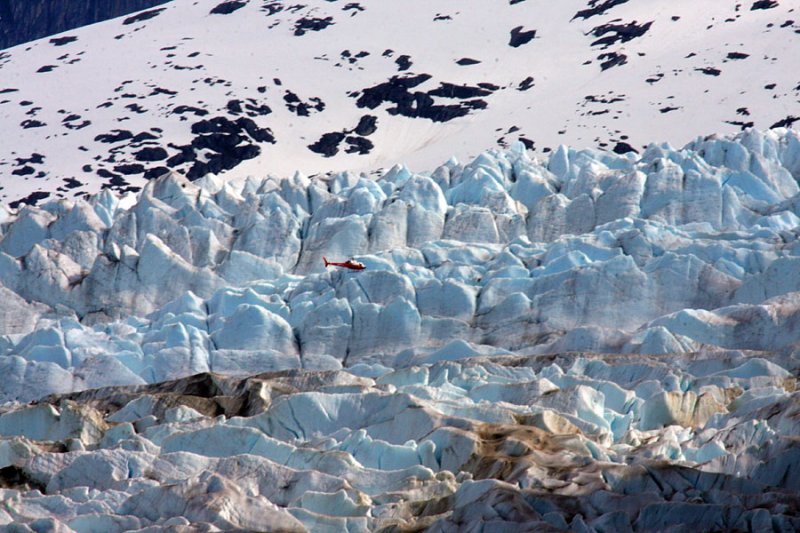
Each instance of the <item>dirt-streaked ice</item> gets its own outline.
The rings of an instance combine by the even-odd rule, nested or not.
[[[64,200],[7,214],[0,236],[0,282],[5,304],[0,312],[0,467],[0,522],[85,531],[156,530],[190,524],[208,529],[353,530],[428,528],[438,532],[478,526],[650,531],[678,527],[784,530],[800,528],[796,406],[800,335],[799,138],[793,129],[774,130],[698,140],[681,149],[652,145],[640,157],[561,147],[547,160],[532,159],[520,145],[509,151],[489,151],[466,165],[453,160],[424,176],[396,166],[377,181],[346,173],[323,179],[250,180],[238,187],[210,176],[193,183],[173,172],[149,183],[140,196],[123,200],[108,192],[84,200]],[[321,256],[336,260],[354,256],[367,266],[362,272],[325,268]]]

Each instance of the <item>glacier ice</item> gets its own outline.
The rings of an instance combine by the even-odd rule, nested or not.
[[[192,183],[174,172],[152,181],[129,206],[108,192],[83,200],[63,200],[10,213],[0,226],[0,373],[0,500],[0,522],[105,531],[207,524],[209,528],[257,529],[266,517],[279,529],[336,531],[415,527],[444,532],[481,519],[488,528],[516,522],[585,530],[660,529],[696,521],[743,529],[800,527],[796,504],[787,494],[798,490],[795,410],[800,334],[800,165],[800,138],[794,130],[782,129],[698,140],[681,149],[653,144],[639,156],[559,147],[546,162],[529,158],[523,148],[486,152],[466,165],[454,160],[426,175],[398,166],[376,180],[344,172],[328,178],[268,178],[235,184],[209,176]],[[356,257],[368,267],[362,272],[324,268],[321,257]]]

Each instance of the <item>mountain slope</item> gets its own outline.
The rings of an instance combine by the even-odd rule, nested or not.
[[[626,151],[657,139],[681,145],[699,135],[755,127],[789,126],[798,114],[798,22],[789,2],[758,2],[735,5],[724,1],[654,3],[634,0],[621,2],[461,2],[456,6],[434,2],[314,2],[291,6],[280,2],[177,0],[155,9],[71,32],[62,39],[40,41],[0,53],[0,113],[4,126],[0,132],[0,194],[5,202],[80,195],[107,187],[120,191],[140,189],[144,181],[172,168],[195,179],[210,171],[230,178],[348,170],[370,171],[402,162],[414,168],[431,168],[454,155],[465,159],[495,145],[505,146],[519,138],[541,155],[561,143]]]
[[[22,43],[64,32],[162,4],[169,0],[83,0],[79,1],[47,0],[1,0],[0,5],[0,50]]]

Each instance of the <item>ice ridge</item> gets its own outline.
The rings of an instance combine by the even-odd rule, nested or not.
[[[424,175],[398,165],[376,180],[344,172],[333,176],[251,179],[237,185],[209,175],[193,183],[173,172],[151,181],[137,197],[120,198],[110,192],[0,213],[0,498],[0,526],[16,531],[306,530],[311,531],[497,530],[650,531],[671,529],[781,531],[798,529],[797,375],[800,370],[800,135],[789,128],[696,140],[680,150],[653,144],[639,156],[560,147],[545,162],[530,158],[522,146],[484,153],[465,166],[454,159]],[[321,256],[338,259],[354,257],[367,266],[362,272],[324,267]]]
[[[800,243],[798,239],[800,136],[791,129],[751,130],[732,138],[701,138],[680,150],[652,144],[641,156],[561,147],[544,162],[529,158],[520,144],[509,151],[489,151],[464,166],[453,159],[430,173],[418,174],[398,165],[376,181],[344,172],[329,178],[250,179],[237,186],[209,175],[193,183],[173,172],[151,182],[131,206],[108,191],[84,200],[64,200],[5,214],[0,241],[0,287],[6,302],[0,315],[0,368],[13,378],[3,390],[2,400],[29,400],[47,393],[118,384],[151,383],[207,371],[243,374],[292,368],[335,369],[364,363],[392,367],[479,354],[581,351],[661,354],[713,349],[782,350],[800,341],[797,292],[800,288]],[[368,266],[364,272],[325,270],[321,257],[356,257]]]

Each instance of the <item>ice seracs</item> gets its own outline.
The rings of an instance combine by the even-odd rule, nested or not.
[[[542,162],[521,148],[487,152],[466,165],[453,160],[424,176],[398,166],[375,180],[345,172],[329,178],[251,179],[237,187],[210,176],[194,182],[167,172],[127,205],[110,192],[76,202],[64,200],[10,212],[0,227],[0,286],[6,304],[0,312],[0,487],[0,522],[76,530],[155,530],[192,523],[210,529],[258,529],[264,516],[285,530],[355,530],[425,528],[443,532],[476,525],[599,530],[657,530],[694,524],[700,529],[800,528],[796,501],[796,381],[800,338],[798,134],[789,128],[698,140],[681,149],[652,145],[640,155],[560,148]],[[321,256],[354,257],[365,270],[326,269]]]
[[[82,386],[159,381],[205,371],[246,373],[287,368],[337,368],[362,363],[388,365],[456,357],[439,349],[455,341],[512,352],[590,351],[632,353],[675,353],[707,348],[782,350],[797,344],[797,212],[797,133],[779,128],[768,132],[749,131],[734,138],[697,140],[681,150],[652,145],[640,156],[561,148],[544,162],[529,158],[520,145],[508,152],[488,152],[465,166],[454,160],[424,176],[398,166],[376,181],[342,173],[326,182],[304,178],[251,180],[238,189],[211,177],[193,183],[173,172],[151,182],[131,207],[123,208],[112,194],[25,208],[4,223],[0,251],[0,279],[7,294],[2,365],[49,386],[22,395],[10,385],[3,399],[25,399]],[[368,267],[363,271],[324,271],[323,254],[355,257]],[[119,370],[111,374],[89,370],[98,365]]]
[[[791,474],[798,457],[791,437],[797,430],[790,406],[796,395],[797,354],[714,351],[671,355],[580,355],[475,357],[380,371],[375,379],[346,372],[292,370],[239,378],[208,373],[148,386],[107,388],[51,397],[33,406],[20,407],[0,413],[0,471],[11,489],[1,489],[7,504],[0,518],[35,526],[38,518],[73,528],[160,528],[187,522],[229,528],[264,529],[264,519],[285,529],[370,531],[383,528],[426,527],[445,531],[481,522],[506,527],[591,527],[599,531],[609,523],[626,530],[649,530],[693,524],[700,529],[714,529],[720,522],[743,528],[797,528],[796,479]]]

